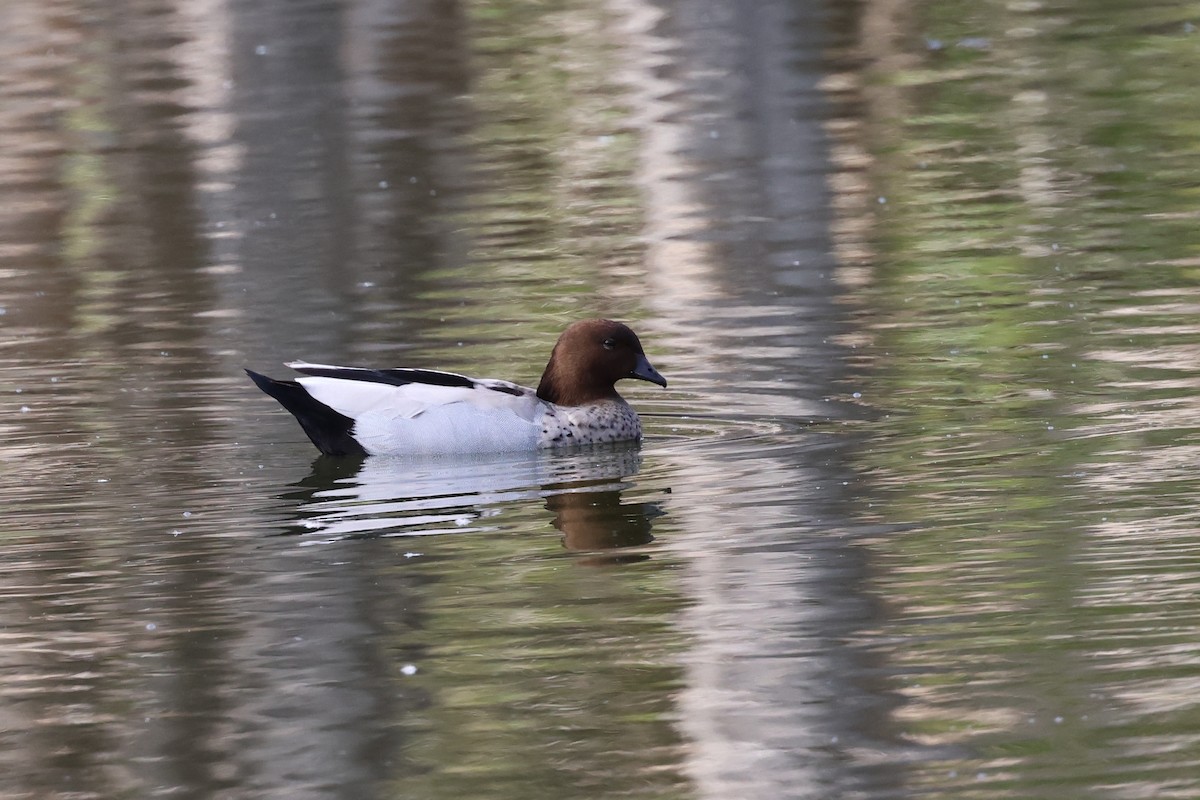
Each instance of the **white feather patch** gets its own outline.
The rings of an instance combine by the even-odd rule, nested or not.
[[[538,448],[541,430],[540,423],[526,419],[510,409],[481,409],[466,403],[456,403],[427,409],[416,418],[401,419],[382,413],[370,412],[357,418],[353,436],[368,452],[374,454],[404,454],[419,455],[514,451],[530,451]]]
[[[369,453],[443,454],[537,449],[546,405],[530,391],[519,396],[482,387],[451,387],[414,383],[398,386],[373,382],[314,376],[307,376],[296,379],[313,398],[355,421],[353,436]]]

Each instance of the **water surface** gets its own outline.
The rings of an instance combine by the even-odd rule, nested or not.
[[[923,3],[460,4],[430,10],[369,0],[244,4],[152,1],[113,6],[12,3],[0,44],[7,68],[0,91],[0,557],[0,794],[15,797],[608,797],[1195,797],[1198,668],[1196,326],[1195,32],[1187,5]],[[644,444],[520,456],[346,461],[318,458],[296,424],[242,376],[243,365],[282,376],[286,359],[428,367],[535,383],[556,335],[570,320],[598,314],[628,320],[671,387],[623,386],[646,423]]]

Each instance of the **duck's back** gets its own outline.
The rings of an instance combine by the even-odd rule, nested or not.
[[[313,398],[355,421],[352,435],[368,453],[378,455],[395,454],[416,455],[473,453],[537,449],[541,434],[540,418],[543,405],[530,389],[498,381],[479,381],[470,386],[448,386],[414,382],[398,386],[375,382],[325,377],[303,377],[297,380]]]

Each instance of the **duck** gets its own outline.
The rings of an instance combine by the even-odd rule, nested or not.
[[[557,339],[536,390],[506,380],[468,377],[457,373],[415,368],[379,369],[337,366],[295,361],[286,365],[304,376],[293,380],[278,380],[248,369],[244,370],[256,385],[295,417],[308,437],[327,456],[415,456],[530,451],[642,439],[642,425],[636,412],[620,395],[614,385],[624,378],[643,380],[665,388],[668,381],[651,365],[636,334],[625,324],[607,319],[587,319],[570,324]]]

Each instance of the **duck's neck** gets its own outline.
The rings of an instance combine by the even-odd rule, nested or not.
[[[622,400],[612,383],[605,383],[590,376],[582,375],[565,376],[552,357],[538,385],[537,394],[538,398],[546,402],[563,406],[578,406],[608,400]]]

